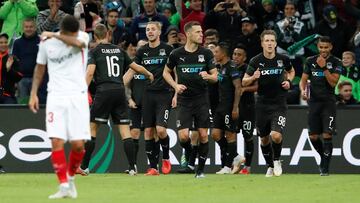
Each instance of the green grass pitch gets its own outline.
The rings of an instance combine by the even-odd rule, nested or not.
[[[295,174],[284,174],[280,177],[265,178],[263,174],[241,175],[224,175],[206,174],[206,178],[202,179],[196,179],[191,175],[180,175],[176,174],[166,175],[162,175],[155,177],[146,177],[142,174],[132,177],[125,174],[91,174],[87,177],[77,176],[76,183],[79,195],[77,199],[48,200],[47,196],[57,191],[57,181],[54,174],[4,174],[0,176],[0,203],[31,203],[54,202],[99,203],[106,203],[110,202],[123,203],[194,203],[249,203],[253,202],[268,203],[272,202],[281,203],[293,203],[297,202],[306,203],[310,202],[327,203],[331,202],[342,203],[355,203],[360,201],[359,191],[360,189],[360,182],[359,175],[342,175],[336,174],[325,177],[321,177],[316,174],[311,175]]]

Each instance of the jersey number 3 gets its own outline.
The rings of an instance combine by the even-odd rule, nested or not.
[[[118,63],[117,63],[119,60],[120,59],[116,56],[106,56],[106,59],[108,71],[108,77],[118,77],[120,74],[120,67]]]

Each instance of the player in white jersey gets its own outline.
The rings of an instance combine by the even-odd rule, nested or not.
[[[39,108],[39,101],[36,94],[47,67],[49,76],[48,89],[48,93],[46,109],[46,126],[47,134],[51,140],[52,146],[51,161],[56,174],[60,183],[59,191],[53,195],[48,196],[51,199],[66,198],[76,198],[77,194],[74,181],[75,170],[79,167],[84,155],[84,141],[90,139],[89,110],[87,95],[87,85],[85,79],[87,55],[89,38],[86,33],[79,31],[79,22],[72,16],[68,15],[63,19],[59,33],[43,32],[41,36],[43,40],[39,46],[39,51],[37,57],[37,63],[34,74],[29,106],[30,110],[36,113]],[[72,146],[67,164],[64,148],[64,142],[69,141]]]

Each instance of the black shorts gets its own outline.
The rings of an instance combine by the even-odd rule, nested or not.
[[[256,106],[256,118],[257,134],[261,137],[269,136],[271,131],[275,131],[281,133],[282,135],[286,125],[286,117],[287,105],[267,104],[258,103]]]
[[[173,93],[169,91],[170,92],[158,91],[144,91],[143,100],[143,105],[142,103],[143,109],[143,122],[144,128],[148,128],[158,126],[167,127],[168,123],[169,116],[171,108],[171,103],[173,95]]]
[[[130,129],[142,129],[143,127],[142,110],[142,106],[138,104],[136,109],[131,108],[129,109],[130,125]]]
[[[240,103],[239,113],[238,126],[242,131],[243,137],[246,139],[248,139],[252,137],[255,126],[255,104],[246,104]]]
[[[213,121],[211,114],[210,105],[207,94],[206,96],[200,96],[189,99],[178,98],[176,118],[176,125],[178,129],[179,130],[188,128],[191,129],[206,128],[210,128]]]
[[[336,116],[336,104],[334,101],[320,102],[313,101],[309,101],[308,123],[309,127],[309,134],[316,134],[318,135],[322,133],[327,133],[332,134],[335,132],[336,126],[335,122]]]
[[[96,92],[93,103],[90,113],[91,113],[91,122],[107,123],[110,115],[114,124],[118,125],[119,124],[123,125],[124,124],[129,124],[130,122],[128,115],[128,104],[125,98],[125,93],[124,89],[110,89],[112,90],[98,91]]]
[[[229,112],[216,112],[214,116],[214,119],[213,128],[220,129],[226,131],[235,133],[240,131],[239,130],[237,126],[238,121],[232,119],[232,115],[231,112],[227,111]]]

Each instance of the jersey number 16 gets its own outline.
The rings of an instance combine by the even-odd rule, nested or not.
[[[106,56],[106,59],[108,71],[108,77],[118,77],[120,74],[120,67],[118,63],[116,62],[120,60],[119,59],[117,56]]]

